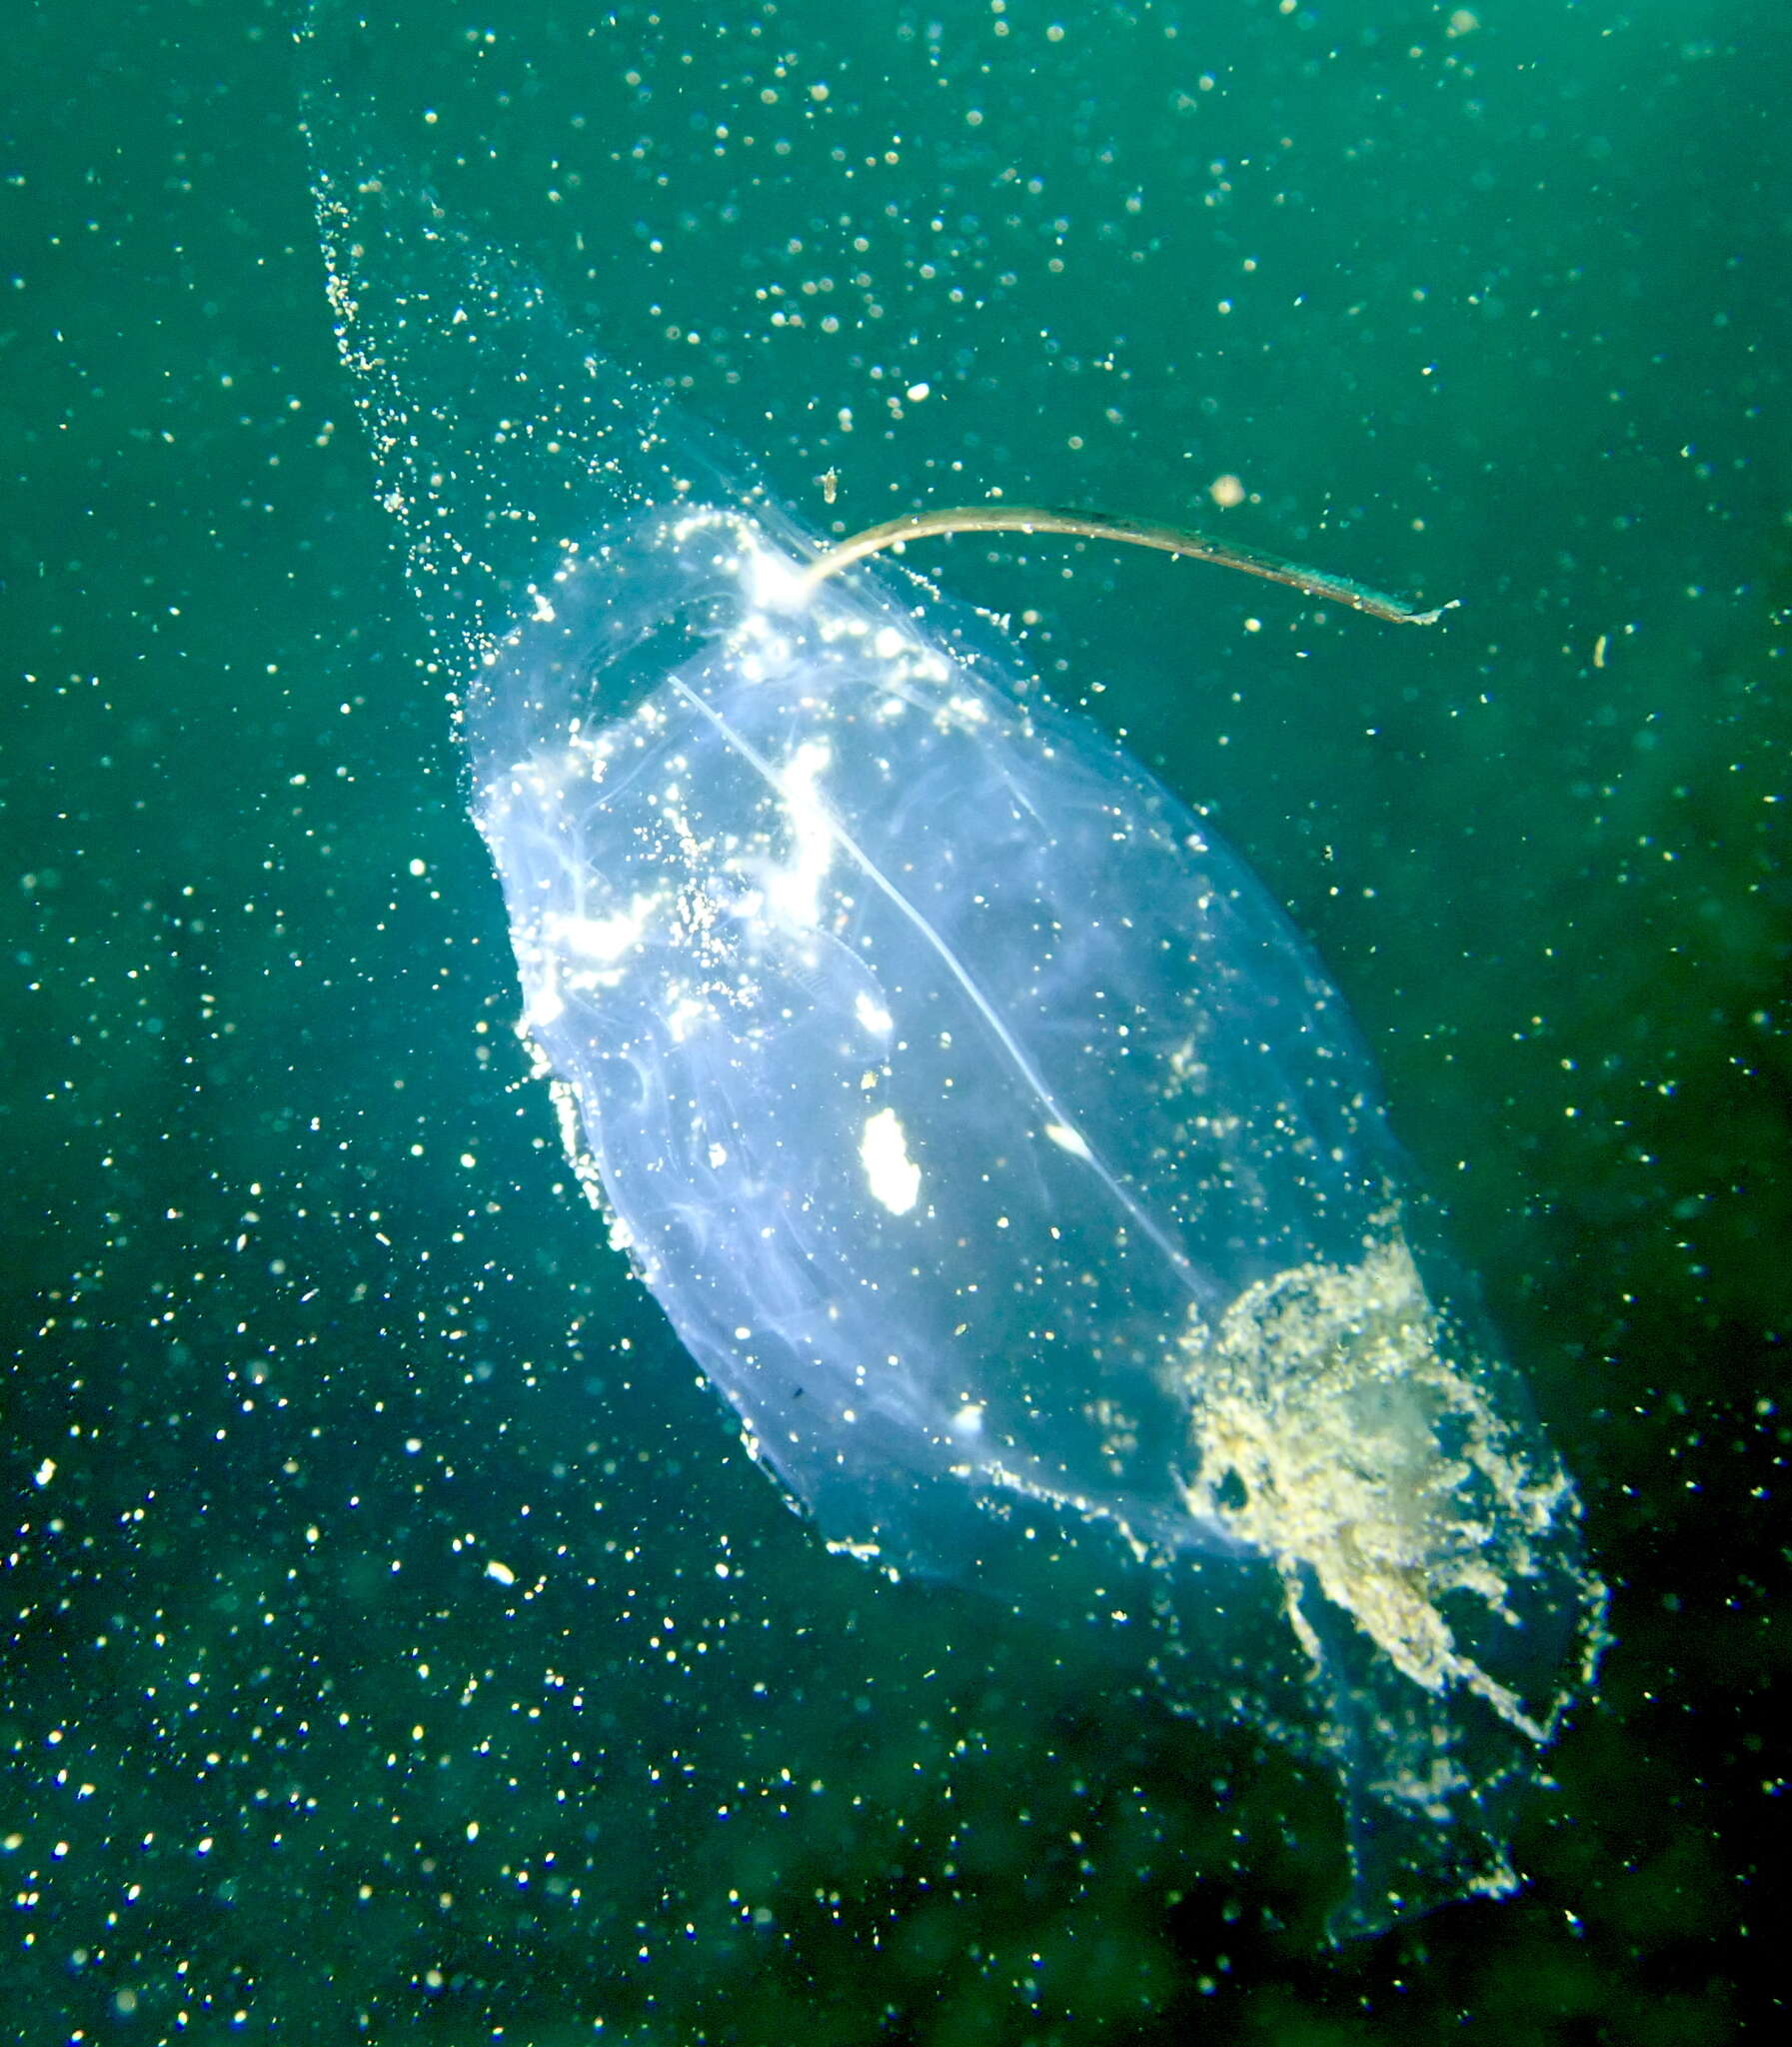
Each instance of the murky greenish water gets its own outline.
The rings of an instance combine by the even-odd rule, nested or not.
[[[1753,1952],[1785,1907],[1768,1845],[1786,1761],[1766,1703],[1784,1625],[1780,1334],[1786,1319],[1785,749],[1787,182],[1771,81],[1790,53],[1768,8],[1003,7],[571,10],[540,0],[476,22],[415,5],[307,63],[282,11],[32,16],[14,29],[1,387],[13,485],[4,574],[8,1643],[0,1692],[7,2038],[1003,2042],[1416,2039],[1722,2041],[1771,2008]],[[1149,1673],[1150,1625],[981,1597],[973,1583],[883,1579],[790,1516],[584,1198],[522,1047],[507,911],[469,815],[441,525],[480,536],[493,623],[550,507],[465,376],[403,361],[416,426],[463,434],[406,505],[384,507],[325,298],[301,99],[328,161],[360,152],[549,291],[559,321],[742,448],[797,517],[823,532],[990,495],[1175,520],[1461,609],[1418,634],[1190,564],[1011,537],[938,542],[928,575],[1010,622],[1031,669],[1204,811],[1319,948],[1381,1067],[1399,1133],[1580,1491],[1617,1641],[1510,1824],[1520,1888],[1328,1948],[1347,1846],[1330,1770],[1258,1701],[1178,1719]],[[400,257],[355,274],[371,298],[419,288]]]

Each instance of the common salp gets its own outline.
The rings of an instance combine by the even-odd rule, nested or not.
[[[1364,1930],[1451,1896],[1511,1889],[1507,1813],[1597,1652],[1602,1594],[1582,1563],[1576,1494],[1473,1308],[1435,1289],[1373,1066],[1318,959],[1232,851],[1119,745],[1041,696],[998,636],[888,568],[818,576],[823,549],[720,444],[592,351],[561,352],[546,296],[412,201],[399,228],[382,177],[322,175],[319,200],[345,356],[363,383],[392,505],[411,525],[414,566],[474,653],[460,698],[478,822],[503,883],[524,997],[523,1024],[587,1187],[690,1351],[740,1414],[747,1443],[834,1546],[892,1571],[943,1575],[1048,1614],[1116,1570],[1148,1585],[1171,1702],[1245,1715],[1330,1761],[1348,1814],[1355,1878],[1338,1930]],[[407,235],[407,290],[382,285],[366,253]]]

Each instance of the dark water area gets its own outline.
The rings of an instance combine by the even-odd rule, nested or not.
[[[287,10],[27,8],[7,26],[0,388],[8,514],[0,531],[5,1626],[0,1682],[0,2038],[999,2043],[1728,2040],[1776,2016],[1786,1739],[1769,1702],[1786,1643],[1787,762],[1789,187],[1777,85],[1792,59],[1781,9],[1707,6],[820,5],[389,12],[346,80],[310,73]],[[1344,1837],[1326,1777],[1252,1727],[1173,1717],[1112,1642],[831,1556],[768,1483],[585,1200],[522,1047],[505,906],[469,816],[443,647],[408,586],[326,304],[300,103],[305,92],[551,286],[571,328],[720,426],[820,531],[988,495],[1183,522],[1460,610],[1417,633],[1184,563],[1006,538],[944,541],[928,573],[1011,622],[1036,671],[1214,819],[1324,956],[1380,1064],[1399,1131],[1580,1489],[1616,1640],[1517,1821],[1519,1890],[1329,1949]]]

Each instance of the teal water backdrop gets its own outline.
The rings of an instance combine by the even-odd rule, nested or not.
[[[15,1907],[0,1975],[11,2037],[1023,2041],[1436,2039],[1468,2020],[1512,2040],[1722,2040],[1769,2004],[1752,1954],[1785,1898],[1767,1852],[1785,1760],[1765,1699],[1784,1659],[1785,984],[1788,182],[1772,97],[1789,39],[1769,8],[980,7],[574,10],[543,0],[483,21],[401,10],[333,81],[459,220],[531,266],[576,329],[725,429],[813,526],[849,531],[925,501],[1067,502],[1183,522],[1463,609],[1422,635],[1186,565],[1002,538],[944,542],[931,574],[1013,622],[1038,673],[1211,814],[1325,955],[1382,1066],[1399,1128],[1584,1494],[1618,1639],[1518,1830],[1523,1890],[1327,1952],[1343,1835],[1328,1786],[1252,1729],[1173,1719],[1103,1642],[1029,1626],[957,1587],[882,1583],[789,1516],[585,1203],[521,1048],[505,908],[470,823],[442,656],[410,591],[330,330],[299,111],[307,73],[283,11],[33,12],[17,25],[6,134],[5,943],[8,1552],[0,1860]]]

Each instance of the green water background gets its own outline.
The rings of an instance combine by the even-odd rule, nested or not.
[[[1529,1889],[1331,1956],[1314,1945],[1341,1849],[1327,1788],[1248,1736],[1174,1721],[1074,1645],[827,1557],[779,1504],[569,1181],[542,1090],[522,1084],[504,921],[323,306],[288,16],[254,8],[23,10],[8,23],[0,405],[6,428],[3,739],[7,1542],[0,2032],[15,2037],[732,2041],[1432,2040],[1468,2022],[1505,2040],[1719,2041],[1770,2006],[1753,1953],[1785,1904],[1774,1860],[1785,1753],[1766,1700],[1784,1657],[1785,978],[1788,182],[1774,104],[1792,38],[1769,6],[898,8],[578,13],[546,0],[477,19],[419,8],[387,40],[381,104],[455,205],[552,279],[574,322],[728,428],[808,519],[857,526],[917,500],[1004,494],[1186,520],[1465,608],[1429,636],[1380,628],[1186,566],[957,542],[952,589],[1020,617],[1039,669],[1214,815],[1322,949],[1382,1062],[1399,1125],[1585,1493],[1619,1640],[1516,1844]]]

